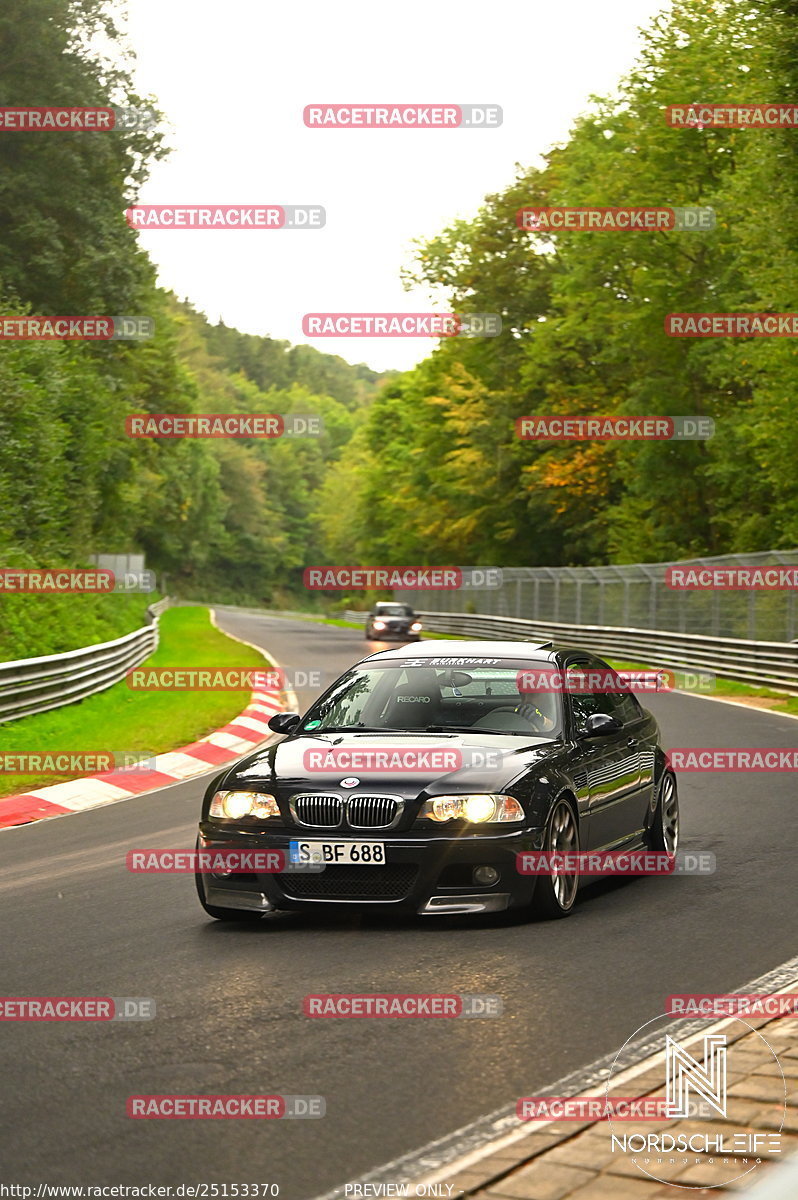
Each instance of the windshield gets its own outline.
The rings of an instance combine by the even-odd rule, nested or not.
[[[376,615],[383,616],[391,616],[408,617],[413,615],[413,611],[405,605],[397,604],[379,604],[376,609]]]
[[[562,727],[562,698],[557,693],[520,691],[518,684],[519,674],[529,664],[515,663],[460,668],[395,663],[376,666],[360,666],[345,674],[307,713],[296,733],[322,733],[326,731],[419,732],[471,731],[482,734],[489,732],[553,738],[560,734]]]

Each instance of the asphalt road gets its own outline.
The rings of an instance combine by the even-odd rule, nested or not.
[[[0,1178],[2,1182],[80,1184],[278,1183],[284,1200],[309,1198],[536,1090],[621,1045],[644,1022],[662,1012],[668,993],[730,991],[794,955],[796,940],[794,821],[795,784],[788,774],[682,776],[683,848],[715,851],[718,872],[712,877],[653,878],[605,883],[585,891],[573,916],[565,922],[529,923],[503,914],[488,918],[376,918],[288,915],[247,928],[210,922],[198,906],[190,876],[129,874],[124,853],[135,847],[192,847],[204,780],[196,780],[114,805],[0,833],[3,996],[102,995],[156,998],[157,1019],[138,1023],[1,1023],[0,1028]],[[485,1020],[309,1020],[302,1015],[302,996],[316,992],[483,992],[503,996],[504,1016]],[[786,718],[674,694],[649,700],[670,746],[794,746],[798,725]],[[299,1093],[325,1096],[328,1114],[318,1121],[130,1120],[124,1110],[131,1093]],[[220,626],[268,649],[285,668],[339,672],[366,652],[357,631],[305,622],[222,612]]]

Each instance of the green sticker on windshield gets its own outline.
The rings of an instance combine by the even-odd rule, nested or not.
[[[307,723],[305,727],[307,729],[312,729],[317,727],[321,724],[321,720],[315,720]]]

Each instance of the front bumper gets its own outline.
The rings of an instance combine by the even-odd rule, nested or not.
[[[409,626],[390,626],[380,630],[371,629],[369,634],[370,640],[385,641],[421,641],[421,636],[420,632],[415,632],[410,630]]]
[[[379,836],[329,835],[304,831],[261,834],[221,829],[209,822],[201,822],[199,846],[204,849],[282,850],[288,856],[290,840],[381,841],[385,846],[385,866],[327,866],[324,871],[202,876],[207,902],[218,907],[239,908],[251,911],[296,910],[334,906],[347,909],[368,908],[429,915],[499,911],[531,904],[536,877],[517,873],[516,856],[520,850],[541,849],[543,830],[527,829],[492,835],[487,834],[453,837],[408,834]],[[492,885],[479,885],[473,881],[473,870],[480,866],[492,866],[500,875]]]

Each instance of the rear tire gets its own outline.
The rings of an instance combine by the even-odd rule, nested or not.
[[[570,915],[574,905],[578,889],[579,875],[578,871],[572,873],[544,874],[539,877],[536,884],[533,905],[534,914],[544,919],[561,919]],[[548,853],[579,853],[579,836],[578,825],[573,803],[562,796],[554,804],[547,823],[543,849]]]

